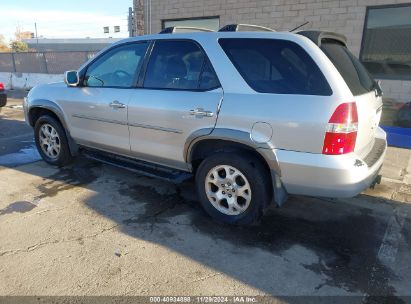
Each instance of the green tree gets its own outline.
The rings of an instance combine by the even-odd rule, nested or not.
[[[15,41],[11,41],[10,45],[11,49],[15,52],[27,52],[29,49],[27,43],[26,43],[22,41],[14,40]]]

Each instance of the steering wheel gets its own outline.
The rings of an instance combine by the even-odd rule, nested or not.
[[[133,76],[131,75],[127,72],[123,70],[117,70],[113,73],[117,78],[121,78],[119,79],[127,77],[130,78]]]
[[[112,78],[113,85],[123,86],[127,86],[131,84],[133,80],[133,76],[123,70],[116,70],[112,75],[111,80]]]

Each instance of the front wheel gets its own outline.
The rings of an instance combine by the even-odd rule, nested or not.
[[[68,143],[66,135],[64,129],[58,121],[52,117],[48,115],[41,116],[36,122],[34,130],[35,134],[35,140],[37,148],[43,160],[50,164],[58,166],[63,166],[69,164],[73,158],[70,152]]]
[[[250,155],[244,155],[224,152],[212,155],[204,160],[200,165],[196,174],[196,186],[200,201],[204,209],[210,216],[219,221],[232,224],[246,225],[251,224],[259,220],[263,213],[264,209],[268,204],[270,197],[269,177],[266,169],[259,160]]]

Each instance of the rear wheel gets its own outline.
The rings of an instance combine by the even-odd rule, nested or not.
[[[61,125],[57,120],[52,117],[48,115],[44,115],[37,120],[35,124],[35,140],[37,148],[43,160],[50,164],[60,166],[64,166],[71,162],[73,158],[71,155],[65,131]]]
[[[219,153],[206,158],[200,165],[196,174],[196,185],[201,204],[207,213],[215,219],[226,223],[244,225],[251,224],[259,220],[263,213],[264,209],[268,204],[270,196],[269,185],[270,180],[266,170],[259,160],[249,155],[240,155],[232,153]]]

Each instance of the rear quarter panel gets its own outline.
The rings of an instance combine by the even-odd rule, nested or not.
[[[310,152],[317,153],[321,153],[322,149],[326,125],[330,116],[329,103],[329,99],[325,97],[272,94],[241,94],[227,93],[220,111],[217,128],[232,128],[241,130],[250,133],[255,122],[265,122],[272,126],[272,136],[268,143],[270,148]],[[262,139],[265,134],[261,134]]]
[[[224,91],[224,98],[217,122],[216,128],[232,128],[250,133],[255,122],[264,122],[270,124],[273,130],[271,138],[267,143],[271,148],[316,153],[321,153],[322,149],[326,126],[330,117],[338,105],[343,102],[349,102],[352,98],[351,92],[334,66],[322,51],[309,39],[300,35],[285,33],[234,33],[228,33],[210,41],[203,39],[197,39],[205,48],[220,80]],[[218,43],[219,38],[261,38],[282,39],[292,41],[304,48],[317,64],[327,80],[333,92],[331,96],[296,95],[288,94],[271,94],[259,93],[250,88],[235,68]]]

